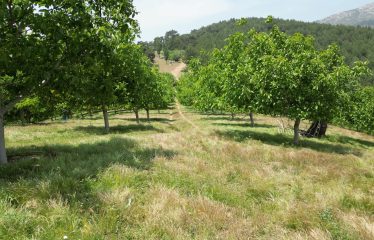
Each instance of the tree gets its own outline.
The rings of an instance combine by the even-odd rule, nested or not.
[[[178,32],[174,30],[173,30],[166,32],[166,33],[164,37],[164,48],[171,50],[178,49],[180,44],[180,41],[178,37],[180,36]]]
[[[163,53],[166,60],[169,60],[170,58],[170,52],[175,49],[177,49],[180,44],[179,34],[177,31],[173,30],[167,32],[166,33],[163,39]]]
[[[128,51],[122,51],[122,53],[126,55],[130,61],[128,65],[123,68],[123,74],[127,79],[127,81],[122,83],[118,86],[117,96],[120,101],[125,105],[127,105],[134,111],[137,123],[141,122],[140,121],[139,116],[139,110],[144,108],[144,104],[146,100],[148,91],[153,85],[152,67],[152,63],[144,55],[141,50],[139,46],[128,46]]]
[[[134,17],[135,11],[131,1],[127,0],[116,1],[112,0],[106,1],[77,1],[73,0],[59,1],[38,1],[24,0],[20,1],[2,1],[0,11],[0,86],[1,91],[0,102],[0,163],[7,163],[4,136],[4,115],[26,96],[36,95],[54,88],[68,89],[69,84],[73,73],[83,73],[79,69],[87,65],[87,59],[91,57],[98,42],[99,37],[102,44],[108,46],[104,41],[112,41],[112,37],[118,37],[118,33],[122,33],[121,37],[128,36],[124,38],[130,40],[136,24]]]
[[[7,158],[5,149],[4,130],[4,115],[14,108],[18,103],[31,94],[36,94],[46,89],[50,86],[63,62],[67,58],[62,53],[67,49],[63,41],[65,33],[63,27],[57,27],[58,24],[65,26],[71,22],[58,10],[53,11],[48,9],[44,1],[28,1],[2,1],[0,9],[0,87],[1,91],[0,98],[0,163],[7,163]],[[52,27],[54,32],[52,35]]]
[[[194,106],[198,109],[205,112],[219,110],[226,110],[223,92],[221,85],[222,80],[221,76],[220,71],[217,66],[214,62],[210,62],[206,65],[202,65],[200,61],[196,59],[190,61],[189,70],[189,77],[195,81],[195,86],[194,88],[195,92],[194,96],[195,98],[193,102]]]
[[[254,127],[254,116],[253,111],[255,111],[255,101],[256,95],[252,81],[253,70],[247,63],[251,61],[247,52],[246,37],[244,33],[237,33],[230,36],[227,40],[227,45],[219,51],[215,51],[217,56],[213,60],[214,63],[218,64],[223,77],[222,85],[224,96],[224,100],[227,106],[231,106],[231,108],[249,113],[251,126]]]
[[[177,83],[176,82],[177,97],[181,104],[185,105],[186,106],[193,106],[195,101],[196,97],[197,88],[195,79],[194,79],[192,74],[188,70],[188,72],[182,75],[179,79]]]
[[[131,46],[131,50],[125,51],[130,63],[123,69],[124,71],[123,75],[128,79],[126,83],[121,84],[118,86],[116,96],[124,105],[127,105],[134,111],[137,123],[140,123],[139,114],[139,109],[146,109],[148,121],[149,119],[149,111],[153,109],[159,109],[166,108],[174,99],[174,93],[173,89],[174,77],[168,74],[161,74],[158,70],[149,60],[142,52],[139,46]]]
[[[164,38],[162,37],[156,37],[153,42],[153,44],[154,48],[159,55],[160,55],[162,50],[163,50],[164,42]]]
[[[151,62],[154,63],[156,55],[155,56],[155,51],[156,51],[153,44],[152,44],[148,42],[138,42],[138,45],[140,45],[142,49],[144,54],[148,57]]]
[[[160,73],[157,68],[153,68],[149,75],[150,77],[146,89],[143,94],[144,108],[147,114],[147,118],[148,122],[150,119],[149,110],[159,110],[168,108],[170,104],[174,102],[175,97],[174,88],[174,84],[175,78],[171,74],[165,73]]]
[[[178,62],[183,59],[185,58],[185,51],[181,50],[174,50],[172,51],[171,51],[169,55],[169,59],[174,60],[172,61]]]
[[[350,67],[344,63],[344,58],[340,55],[338,47],[334,45],[323,51],[318,51],[315,47],[313,38],[309,36],[305,36],[301,34],[295,34],[290,36],[280,31],[278,27],[274,26],[269,34],[252,31],[249,34],[249,44],[248,51],[250,68],[255,70],[252,78],[254,82],[255,90],[257,94],[257,99],[258,108],[264,113],[268,114],[285,116],[295,120],[294,129],[294,144],[299,144],[299,127],[302,119],[314,120],[318,119],[325,122],[331,121],[342,104],[346,101],[346,96],[350,94],[352,88],[358,85],[358,80],[361,75],[365,73],[367,69],[365,63],[357,62],[354,67]]]
[[[190,61],[190,80],[195,79],[197,85],[195,88],[196,92],[194,104],[198,109],[206,111],[213,111],[218,110],[231,112],[233,117],[236,112],[245,112],[250,113],[251,125],[254,125],[253,115],[254,105],[252,100],[255,95],[252,90],[251,81],[251,76],[252,72],[246,67],[247,60],[245,38],[245,34],[238,33],[231,36],[227,39],[227,45],[221,49],[215,49],[209,56],[208,61],[205,65],[198,61],[194,60]],[[185,91],[191,91],[184,87],[178,89]],[[180,85],[185,84],[189,84],[188,82],[182,81]]]

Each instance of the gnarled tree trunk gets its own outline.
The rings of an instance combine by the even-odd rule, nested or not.
[[[148,123],[150,120],[150,114],[149,109],[146,109],[147,119]]]
[[[104,119],[105,133],[109,133],[110,129],[109,122],[109,117],[108,113],[107,106],[103,105],[102,108],[103,115]]]
[[[251,126],[252,127],[256,126],[255,125],[254,120],[254,116],[253,112],[250,112],[249,114]]]
[[[293,141],[295,145],[298,145],[299,143],[299,131],[301,120],[302,119],[297,118],[295,122],[294,129],[294,139]]]
[[[25,113],[23,109],[21,109],[20,112],[20,116],[21,124],[24,125],[26,124],[25,115]]]
[[[315,121],[311,124],[310,128],[303,134],[307,137],[316,137],[320,138],[326,135],[326,133],[328,126],[327,122],[323,121]]]
[[[26,96],[18,96],[12,101],[4,107],[3,106],[0,110],[0,164],[4,164],[8,163],[8,162],[5,145],[5,137],[4,118],[5,114],[15,106],[18,102],[22,101],[25,97]]]
[[[235,115],[232,111],[231,116],[231,120],[234,120],[235,119]]]
[[[2,113],[0,116],[0,164],[4,164],[8,163],[6,151],[5,145],[5,141],[4,124],[4,116]]]
[[[140,122],[139,117],[139,110],[138,109],[134,109],[134,111],[136,119],[137,124],[141,123]]]

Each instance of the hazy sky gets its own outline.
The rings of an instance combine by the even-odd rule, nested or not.
[[[139,13],[137,17],[141,28],[141,39],[148,41],[152,40],[157,36],[163,36],[165,32],[173,29],[181,33],[187,33],[195,29],[223,20],[227,20],[231,18],[252,17],[265,17],[269,15],[280,18],[287,19],[293,19],[311,22],[322,19],[333,14],[363,6],[374,1],[372,0],[134,0],[134,4]]]

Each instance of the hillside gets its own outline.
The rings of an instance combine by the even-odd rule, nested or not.
[[[298,32],[315,36],[316,44],[319,49],[325,48],[330,44],[336,43],[340,48],[348,63],[352,63],[357,60],[368,60],[370,63],[370,68],[374,70],[374,44],[372,44],[374,37],[374,29],[370,29],[361,27],[343,26],[337,26],[315,23],[308,23],[291,20],[287,20],[275,19],[274,22],[284,31],[290,34]],[[174,33],[172,37],[168,36],[168,39],[171,39],[168,45],[170,49],[181,49],[185,50],[187,59],[196,56],[203,56],[200,51],[210,51],[215,48],[222,48],[225,44],[225,39],[230,35],[238,31],[245,32],[254,27],[257,31],[267,31],[272,27],[265,23],[265,19],[257,18],[249,18],[248,23],[244,26],[237,26],[235,18],[227,21],[223,21],[192,31],[188,34],[179,35]]]
[[[359,26],[363,26],[374,27],[374,3],[372,3],[359,8],[355,9],[336,14],[335,14],[320,21],[318,22],[323,23],[325,23],[337,25],[339,24],[344,25]]]

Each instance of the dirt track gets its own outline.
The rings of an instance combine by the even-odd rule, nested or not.
[[[171,72],[171,73],[174,77],[178,79],[181,75],[182,71],[185,69],[186,65],[186,64],[182,62],[183,63],[179,63]]]

